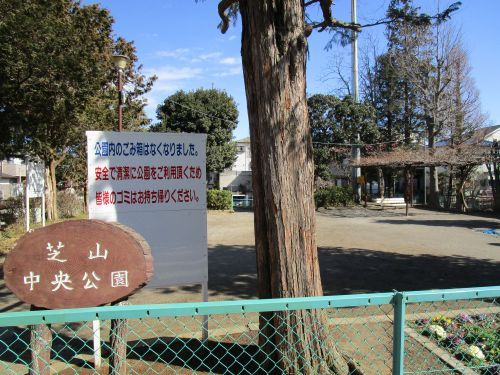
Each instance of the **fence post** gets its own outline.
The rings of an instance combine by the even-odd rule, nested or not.
[[[35,324],[30,326],[30,337],[31,363],[29,369],[29,375],[50,375],[51,371],[50,365],[51,363],[52,337],[52,332],[49,324]],[[31,311],[40,311],[45,309],[31,305]]]
[[[404,293],[399,292],[395,292],[394,299],[394,310],[393,333],[393,375],[402,375],[404,370],[404,342],[405,338],[404,334],[405,322],[405,312],[406,308],[405,297]]]
[[[109,375],[123,375],[127,374],[127,340],[128,328],[127,319],[111,319],[111,325],[109,337],[111,349],[111,353],[109,359]],[[125,306],[129,304],[127,300],[112,304],[116,306]]]

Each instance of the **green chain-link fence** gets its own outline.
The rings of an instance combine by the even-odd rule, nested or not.
[[[118,373],[135,374],[212,373],[229,374],[306,373],[315,374],[326,373],[336,366],[345,373],[381,374],[422,373],[500,374],[500,337],[499,316],[500,287],[355,295],[290,299],[235,301],[164,305],[118,306],[80,309],[7,313],[0,314],[0,374],[48,373],[69,374]],[[100,345],[96,345],[96,321],[100,321]],[[121,352],[116,342],[125,344]],[[110,332],[121,333],[110,338]],[[208,329],[204,322],[208,318]],[[46,354],[50,349],[50,359]]]

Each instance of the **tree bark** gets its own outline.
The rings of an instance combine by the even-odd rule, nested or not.
[[[494,161],[493,164],[493,170],[494,180],[492,180],[492,186],[494,198],[494,211],[496,212],[500,212],[500,166],[498,161]],[[498,151],[498,147],[497,145],[497,149]],[[498,156],[498,152],[497,150],[497,154]]]
[[[405,208],[405,216],[408,216],[409,212],[409,207],[411,200],[411,191],[412,177],[411,170],[409,166],[406,166],[404,169],[405,190],[404,197],[406,205]]]
[[[454,176],[453,166],[449,166],[448,169],[449,174],[448,181],[448,187],[446,193],[446,198],[444,204],[444,208],[449,210],[451,207],[451,200],[453,188],[453,174]]]
[[[486,164],[489,176],[489,181],[491,186],[493,197],[493,208],[495,212],[500,212],[500,167],[498,163],[494,159],[496,158],[492,154],[492,160]]]
[[[242,58],[250,127],[252,154],[252,172],[254,199],[254,218],[259,297],[266,298],[317,296],[322,294],[322,290],[315,238],[315,211],[313,199],[314,168],[306,96],[306,61],[307,41],[305,35],[303,1],[299,0],[240,1],[243,31],[242,36]],[[268,356],[264,366],[266,372],[314,374],[331,372],[340,374],[349,373],[347,362],[326,337],[327,328],[325,316],[317,310],[269,313],[260,315],[260,344]]]
[[[55,160],[50,160],[45,164],[48,165],[47,172],[47,196],[46,203],[47,207],[46,212],[47,210],[47,216],[48,220],[58,220],[57,199],[57,191],[56,168],[59,163]]]
[[[109,360],[109,375],[122,375],[127,374],[127,337],[129,329],[126,319],[111,319],[110,336],[110,342],[111,354]],[[111,304],[113,305],[124,306],[130,305],[127,300],[116,303]]]
[[[52,201],[53,194],[52,196],[52,187],[50,175],[50,170],[48,166],[46,167],[45,180],[46,192],[45,190],[46,198],[45,202],[46,206],[46,212],[47,218],[49,221],[54,219],[53,218]]]
[[[464,191],[464,187],[465,181],[461,181],[457,183],[456,190],[456,211],[460,213],[466,213],[468,208],[465,200]]]
[[[438,173],[436,167],[432,166],[429,169],[429,207],[436,209],[440,208],[439,197],[439,188]],[[434,147],[435,135],[434,137],[435,128],[434,124],[435,118],[430,118],[426,120],[428,137],[428,146],[432,154],[434,151]]]
[[[432,165],[429,169],[430,176],[429,181],[430,186],[429,187],[429,203],[430,207],[437,209],[440,208],[439,197],[439,185],[437,168],[433,166]]]
[[[30,338],[31,360],[31,364],[29,368],[29,375],[50,375],[51,371],[50,365],[51,363],[52,339],[52,333],[50,325],[42,324],[38,324],[30,326]],[[44,310],[35,306],[31,306],[31,311]]]
[[[381,167],[378,167],[377,170],[378,184],[379,192],[379,196],[380,198],[384,198],[385,188],[385,179],[383,171]]]

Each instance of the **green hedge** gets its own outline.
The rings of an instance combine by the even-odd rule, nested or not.
[[[232,194],[230,191],[226,190],[209,189],[207,192],[207,208],[215,210],[228,210],[232,209]]]
[[[315,193],[314,197],[316,209],[322,207],[326,208],[330,207],[347,206],[354,204],[354,193],[351,187],[347,186],[333,186],[331,187],[318,189]]]

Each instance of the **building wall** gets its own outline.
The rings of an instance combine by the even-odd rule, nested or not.
[[[14,159],[0,161],[0,199],[7,199],[12,197],[16,197],[22,194],[22,186],[20,183],[22,178],[26,176],[26,167],[23,160],[18,158],[12,158]]]
[[[238,172],[247,171],[251,171],[251,158],[250,143],[242,142],[237,142],[237,158],[235,162],[231,168],[231,171],[240,171]]]
[[[219,178],[220,189],[226,189],[232,192],[236,192],[246,194],[252,191],[252,175],[251,171],[227,171],[220,173]]]

